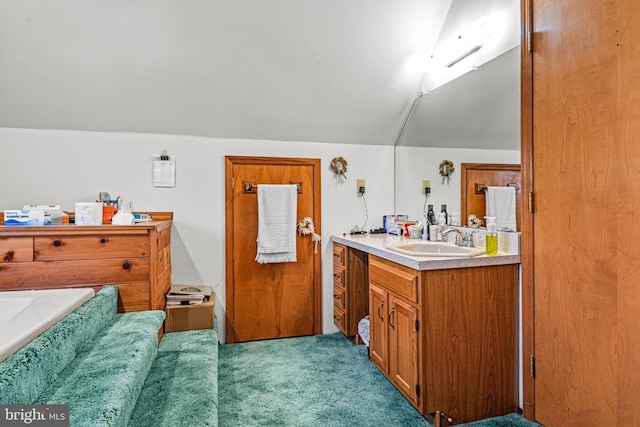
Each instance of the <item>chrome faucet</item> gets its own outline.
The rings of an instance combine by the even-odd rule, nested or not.
[[[477,231],[474,231],[468,233],[464,233],[457,229],[453,228],[450,228],[443,231],[442,234],[444,236],[448,235],[451,232],[455,232],[456,234],[455,244],[459,246],[475,247],[473,234]]]

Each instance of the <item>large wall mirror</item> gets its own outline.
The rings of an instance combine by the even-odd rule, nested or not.
[[[459,168],[461,163],[487,163],[520,164],[520,46],[516,45],[498,54],[494,58],[420,97],[416,100],[396,145],[394,153],[395,180],[394,191],[395,195],[394,208],[396,214],[407,214],[412,218],[420,219],[427,202],[439,208],[441,204],[447,204],[449,213],[459,211],[461,195]],[[443,159],[451,160],[457,169],[449,180],[443,181],[438,174],[438,166]],[[424,198],[421,184],[423,180],[431,180],[432,192],[428,199]]]

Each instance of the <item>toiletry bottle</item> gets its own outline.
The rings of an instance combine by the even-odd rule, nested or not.
[[[444,215],[445,225],[448,225],[449,223],[448,214],[446,208],[446,204],[442,204],[441,207],[441,213]]]
[[[486,243],[486,254],[492,256],[497,255],[498,251],[498,240],[496,226],[496,217],[485,217],[487,222]]]
[[[429,226],[429,240],[432,241],[438,241],[439,239],[439,235],[441,238],[441,234],[439,222],[440,214],[437,214],[437,217],[432,225]]]
[[[428,205],[427,220],[429,225],[435,225],[436,223],[436,218],[435,213],[433,209],[433,205],[431,204]]]
[[[446,215],[441,213],[440,213],[438,218],[437,235],[437,241],[443,241],[443,237],[442,232],[445,230],[446,226],[446,219],[445,221]]]

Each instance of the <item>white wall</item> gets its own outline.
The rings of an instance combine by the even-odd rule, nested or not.
[[[4,184],[0,201],[0,210],[20,208],[25,204],[60,204],[64,210],[73,210],[75,201],[94,201],[101,190],[132,199],[136,211],[173,211],[172,249],[173,283],[212,284],[216,293],[216,311],[220,324],[221,336],[224,340],[225,287],[224,264],[224,155],[321,158],[322,163],[322,266],[323,330],[325,334],[337,331],[333,323],[333,291],[330,235],[344,233],[364,223],[364,204],[356,191],[356,179],[366,179],[367,229],[382,226],[382,215],[394,213],[394,148],[390,146],[376,146],[256,140],[245,140],[167,135],[0,128],[0,179]],[[451,212],[460,210],[460,190],[459,167],[460,162],[520,163],[519,151],[507,151],[396,147],[395,164],[403,165],[395,171],[397,212],[409,214],[412,219],[421,218],[424,198],[420,188],[423,179],[431,179],[432,191],[429,201],[436,207],[445,202]],[[151,181],[151,157],[165,149],[176,158],[177,173],[176,188],[154,188]],[[348,160],[347,180],[341,185],[329,168],[331,158],[341,156]],[[448,185],[441,183],[437,167],[444,158],[453,161],[457,169]]]
[[[485,150],[406,147],[397,147],[395,152],[396,164],[402,165],[395,170],[396,188],[396,213],[409,215],[410,219],[421,219],[425,202],[425,198],[422,188],[422,180],[431,180],[431,192],[428,199],[427,204],[433,204],[436,211],[440,211],[441,204],[446,204],[448,213],[459,212],[461,204],[460,163],[499,163],[520,164],[520,150]],[[453,162],[455,169],[449,181],[442,182],[442,178],[439,174],[439,165],[445,159]]]
[[[356,191],[356,178],[366,179],[369,220],[367,228],[380,227],[382,214],[393,212],[393,147],[229,139],[147,134],[39,130],[0,128],[0,181],[4,183],[0,203],[0,210],[20,208],[25,204],[60,204],[64,210],[73,210],[75,201],[94,201],[101,190],[132,199],[136,211],[173,211],[172,249],[173,283],[212,284],[216,293],[216,307],[222,340],[224,337],[225,284],[224,267],[224,155],[320,158],[323,166],[322,185],[323,331],[327,333],[338,331],[333,324],[333,291],[330,235],[347,232],[356,225],[363,226],[363,204]],[[159,154],[164,149],[177,158],[176,188],[153,188],[151,180],[151,156]],[[338,184],[329,168],[331,158],[342,155],[349,163],[346,182]]]

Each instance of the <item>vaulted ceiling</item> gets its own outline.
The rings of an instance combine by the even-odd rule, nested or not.
[[[393,145],[415,97],[424,88],[423,72],[411,64],[414,55],[434,47],[451,10],[473,4],[488,9],[506,0],[448,0],[189,0],[55,0],[0,0],[0,127],[11,127],[162,133],[236,138],[386,145]]]

